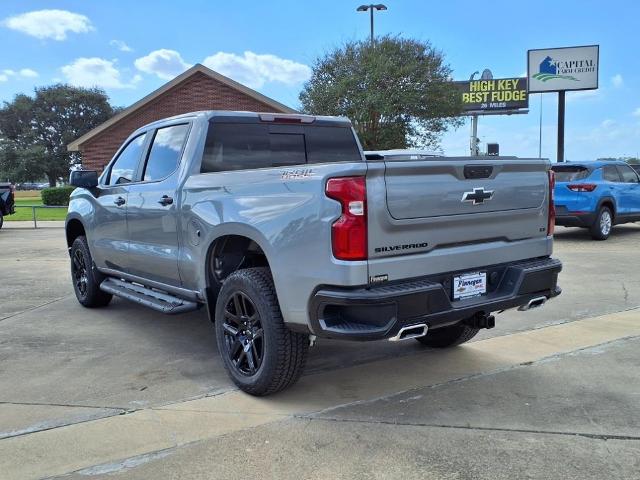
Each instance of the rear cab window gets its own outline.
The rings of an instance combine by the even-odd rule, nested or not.
[[[555,174],[555,178],[556,182],[569,182],[586,179],[590,176],[591,171],[587,167],[581,166],[569,166],[563,165],[561,166],[555,165],[551,167]]]
[[[189,128],[188,123],[158,128],[155,133],[144,169],[143,177],[143,181],[155,181],[163,179],[168,176],[176,170],[178,166]]]
[[[348,125],[341,124],[309,125],[269,123],[228,123],[217,121],[210,122],[205,145],[201,167],[202,173],[323,163],[346,162],[358,162],[363,160],[352,130]]]

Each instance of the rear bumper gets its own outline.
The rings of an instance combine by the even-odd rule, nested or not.
[[[424,323],[431,329],[453,324],[477,314],[485,314],[526,305],[531,299],[543,296],[549,299],[560,294],[561,290],[557,285],[557,276],[563,267],[559,259],[545,258],[479,268],[473,271],[487,271],[487,295],[452,302],[450,293],[452,277],[460,272],[439,275],[386,284],[380,286],[351,288],[324,286],[316,290],[309,303],[309,314],[312,333],[320,337],[359,340],[378,340],[395,336],[401,328],[410,325]]]
[[[596,214],[592,213],[584,213],[586,214],[574,215],[570,214],[558,216],[556,216],[555,224],[560,226],[575,227],[591,227],[595,221]]]
[[[555,224],[560,226],[577,227],[590,227],[595,221],[597,216],[596,212],[589,211],[590,209],[586,211],[577,211],[580,209],[576,208],[571,211],[565,206],[556,205],[556,217]]]

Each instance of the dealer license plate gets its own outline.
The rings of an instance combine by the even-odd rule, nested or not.
[[[486,293],[486,272],[475,272],[453,277],[453,299],[455,300],[478,296]]]

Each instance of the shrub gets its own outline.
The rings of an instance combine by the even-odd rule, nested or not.
[[[59,187],[47,188],[43,189],[41,193],[42,201],[44,205],[57,206],[67,206],[69,203],[69,198],[75,187],[69,186]]]

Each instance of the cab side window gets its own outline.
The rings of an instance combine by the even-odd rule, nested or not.
[[[111,167],[109,177],[106,183],[108,185],[114,185],[130,183],[133,179],[139,164],[145,142],[146,132],[132,139],[120,153],[118,157]]]
[[[605,181],[614,182],[620,182],[621,180],[617,170],[612,164],[611,166],[604,166],[603,169],[603,177]]]
[[[630,167],[625,165],[618,165],[617,168],[621,176],[624,183],[638,183],[638,177],[634,170]]]
[[[144,170],[143,181],[151,181],[163,179],[176,170],[178,166],[189,128],[189,124],[181,124],[160,128],[156,131]]]

